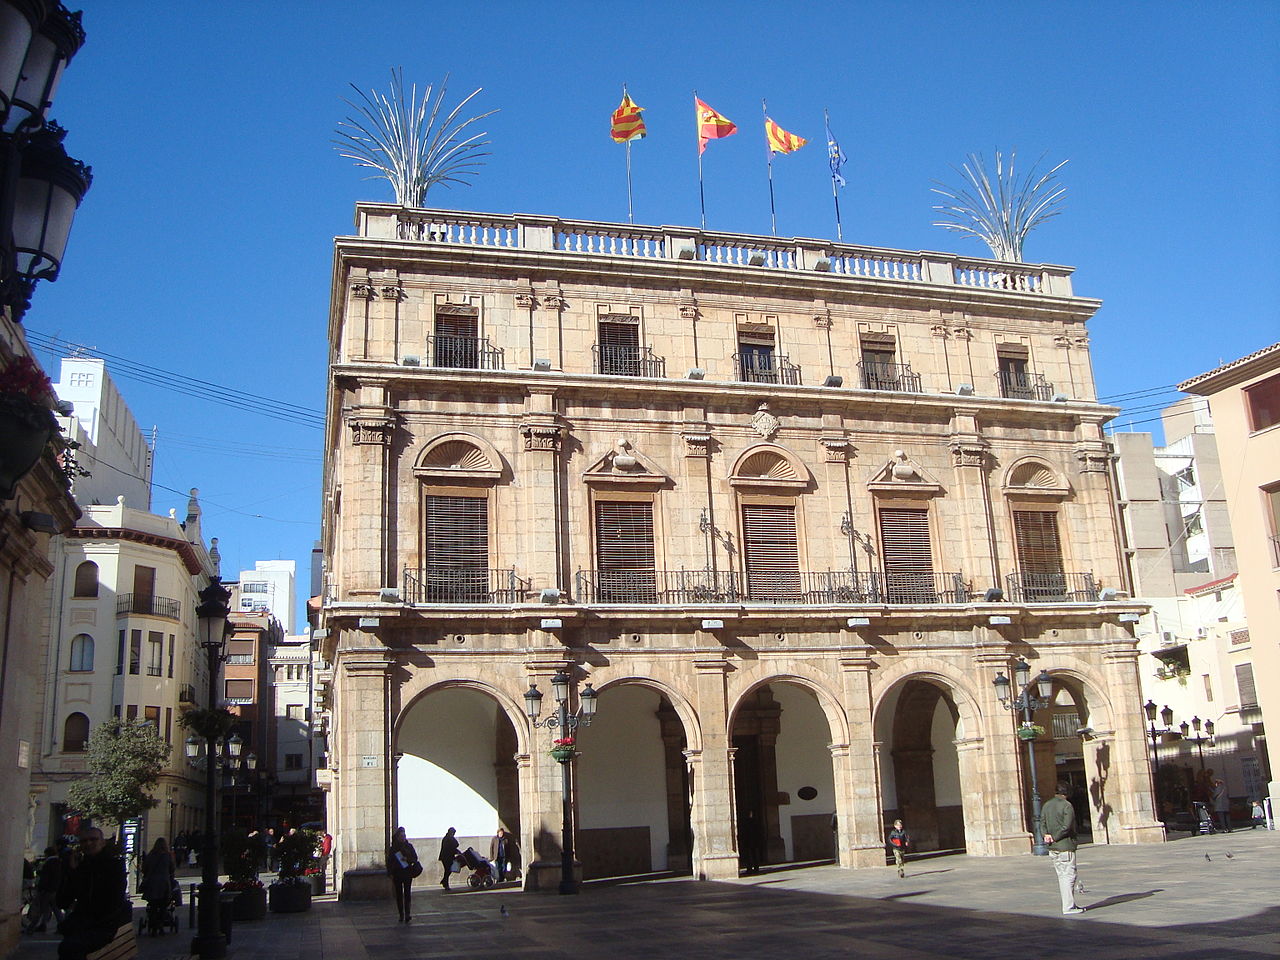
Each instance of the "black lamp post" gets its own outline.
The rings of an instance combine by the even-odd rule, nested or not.
[[[251,781],[241,781],[237,775],[242,771],[248,772],[251,776],[257,765],[257,758],[255,754],[250,753],[243,757],[238,756],[238,751],[233,755],[228,766],[230,777],[231,797],[232,801],[231,812],[231,828],[235,830],[237,823],[237,809],[238,787]],[[239,740],[238,736],[232,739]]]
[[[1011,698],[1010,680],[1002,672],[998,672],[993,680],[1000,703],[1006,710],[1021,711],[1023,727],[1030,727],[1033,723],[1034,712],[1049,705],[1052,694],[1052,677],[1043,669],[1034,680],[1036,691],[1032,692],[1031,666],[1021,657],[1014,666],[1015,680],[1019,693]],[[1033,825],[1033,856],[1047,856],[1048,848],[1043,839],[1042,814],[1041,800],[1037,785],[1034,742],[1034,737],[1024,738],[1027,750]]]
[[[561,765],[562,779],[562,873],[559,889],[559,894],[576,894],[579,888],[574,874],[573,819],[571,764],[576,756],[574,734],[580,724],[589,726],[595,714],[598,695],[588,682],[579,693],[580,710],[578,714],[570,714],[569,704],[573,679],[566,672],[559,671],[552,678],[553,695],[557,701],[557,712],[542,721],[538,720],[541,708],[542,694],[532,682],[525,694],[526,712],[533,727],[541,726],[559,735],[553,755]]]
[[[92,180],[91,168],[69,157],[62,145],[66,130],[45,120],[63,70],[84,42],[79,13],[70,13],[59,0],[0,0],[0,254],[0,301],[11,307],[14,320],[19,322],[28,307],[36,280],[56,280],[75,213]]]
[[[1158,752],[1159,736],[1168,732],[1172,726],[1173,710],[1167,705],[1158,711],[1164,729],[1157,729],[1155,722],[1157,714],[1157,707],[1151,699],[1143,707],[1149,726],[1149,735],[1152,741],[1155,776],[1158,784],[1160,764]]]
[[[218,831],[215,817],[216,779],[221,744],[211,722],[205,733],[205,816],[204,849],[201,854],[202,880],[199,889],[199,911],[198,932],[192,943],[192,951],[205,960],[217,960],[226,956],[227,946],[221,930],[219,907]],[[201,602],[196,611],[199,620],[200,644],[206,653],[208,674],[208,708],[211,712],[219,702],[218,683],[220,666],[223,661],[228,622],[230,591],[222,586],[219,578],[213,577],[206,588],[198,593]],[[241,744],[239,736],[232,736],[225,745],[227,756],[240,754]],[[198,756],[201,743],[193,736],[186,741],[188,757]]]
[[[1192,718],[1191,725],[1195,732],[1195,736],[1190,738],[1188,725],[1185,721],[1180,724],[1180,730],[1184,741],[1195,742],[1198,752],[1199,764],[1202,774],[1205,769],[1203,754],[1203,745],[1206,740],[1211,740],[1214,735],[1214,724],[1212,720],[1204,721],[1203,726],[1205,732],[1202,736],[1202,719],[1196,716]]]

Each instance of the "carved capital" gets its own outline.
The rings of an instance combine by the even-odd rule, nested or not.
[[[541,305],[543,309],[558,311],[567,307],[567,301],[557,293],[544,294],[541,298]]]
[[[366,279],[352,281],[351,286],[351,294],[353,298],[367,300],[374,299],[376,295],[374,286]]]
[[[686,446],[685,457],[690,458],[710,458],[711,430],[704,424],[695,426],[689,425],[682,430],[682,437]]]
[[[389,283],[383,285],[380,289],[381,298],[397,302],[405,300],[407,295],[403,287],[396,283]]]
[[[538,307],[538,301],[533,295],[525,293],[515,295],[515,303],[517,307],[528,309],[532,309]]]
[[[347,422],[352,432],[352,442],[357,445],[368,445],[375,444],[386,445],[390,444],[395,425],[393,418],[363,415],[357,415],[349,418]]]
[[[554,419],[542,417],[525,420],[521,426],[521,433],[524,438],[524,450],[529,451],[541,451],[557,453],[561,450],[564,430]]]
[[[975,435],[953,435],[949,442],[949,448],[953,457],[953,463],[955,467],[976,467],[980,468],[986,466],[989,444],[982,438]]]
[[[958,326],[951,329],[952,336],[959,340],[967,341],[972,340],[973,333],[968,327]]]
[[[845,435],[828,435],[820,437],[819,442],[825,450],[825,461],[831,463],[839,463],[844,462],[851,458],[853,453],[853,446]]]
[[[691,298],[681,299],[678,305],[678,311],[680,319],[692,321],[696,320],[699,314],[698,307],[696,301]]]
[[[1105,474],[1109,471],[1110,464],[1114,453],[1108,443],[1097,441],[1078,442],[1074,447],[1074,454],[1078,463],[1078,468],[1081,474],[1088,474],[1092,473]]]
[[[832,325],[832,318],[826,314],[814,315],[814,323],[816,328],[821,329],[831,329]]]
[[[950,336],[950,332],[946,326],[942,324],[937,324],[930,326],[931,334],[936,337],[945,339]]]
[[[1069,348],[1071,345],[1071,338],[1064,335],[1058,335],[1053,338],[1054,345],[1064,348]]]

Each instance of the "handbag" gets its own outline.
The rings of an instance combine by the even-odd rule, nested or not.
[[[425,869],[420,861],[415,860],[408,866],[407,871],[410,878],[416,878],[422,874]]]
[[[455,859],[451,862],[449,866],[450,872],[455,873],[459,872],[461,868],[462,864],[460,860]]]

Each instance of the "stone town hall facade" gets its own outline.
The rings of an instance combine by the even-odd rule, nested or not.
[[[597,722],[581,729],[576,767],[577,849],[586,876],[672,870],[710,879],[738,876],[740,864],[834,857],[845,867],[883,865],[885,822],[903,815],[921,847],[999,856],[1028,851],[1026,755],[991,680],[1022,657],[1055,681],[1035,750],[1040,793],[1070,773],[1096,842],[1156,842],[1132,629],[1140,607],[1126,601],[1105,422],[1116,412],[1096,402],[1085,325],[1100,303],[1073,295],[1069,269],[778,238],[359,204],[355,236],[336,239],[331,309],[322,629],[331,730],[330,821],[346,895],[382,894],[381,863],[390,828],[406,814],[395,771],[411,755],[456,771],[522,840],[526,889],[552,889],[560,866],[561,778],[544,730],[531,728],[522,697],[533,682],[552,704],[550,676],[564,669],[599,692]]]

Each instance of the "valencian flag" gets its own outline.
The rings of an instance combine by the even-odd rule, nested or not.
[[[807,140],[784,130],[768,117],[765,116],[765,130],[770,152],[788,154],[807,144]]]
[[[610,134],[614,141],[620,143],[646,137],[646,127],[641,115],[643,109],[636,105],[624,88],[624,93],[621,105],[612,113]]]
[[[695,105],[699,142],[699,156],[703,153],[709,140],[727,137],[737,132],[737,126],[732,122],[695,96]]]

